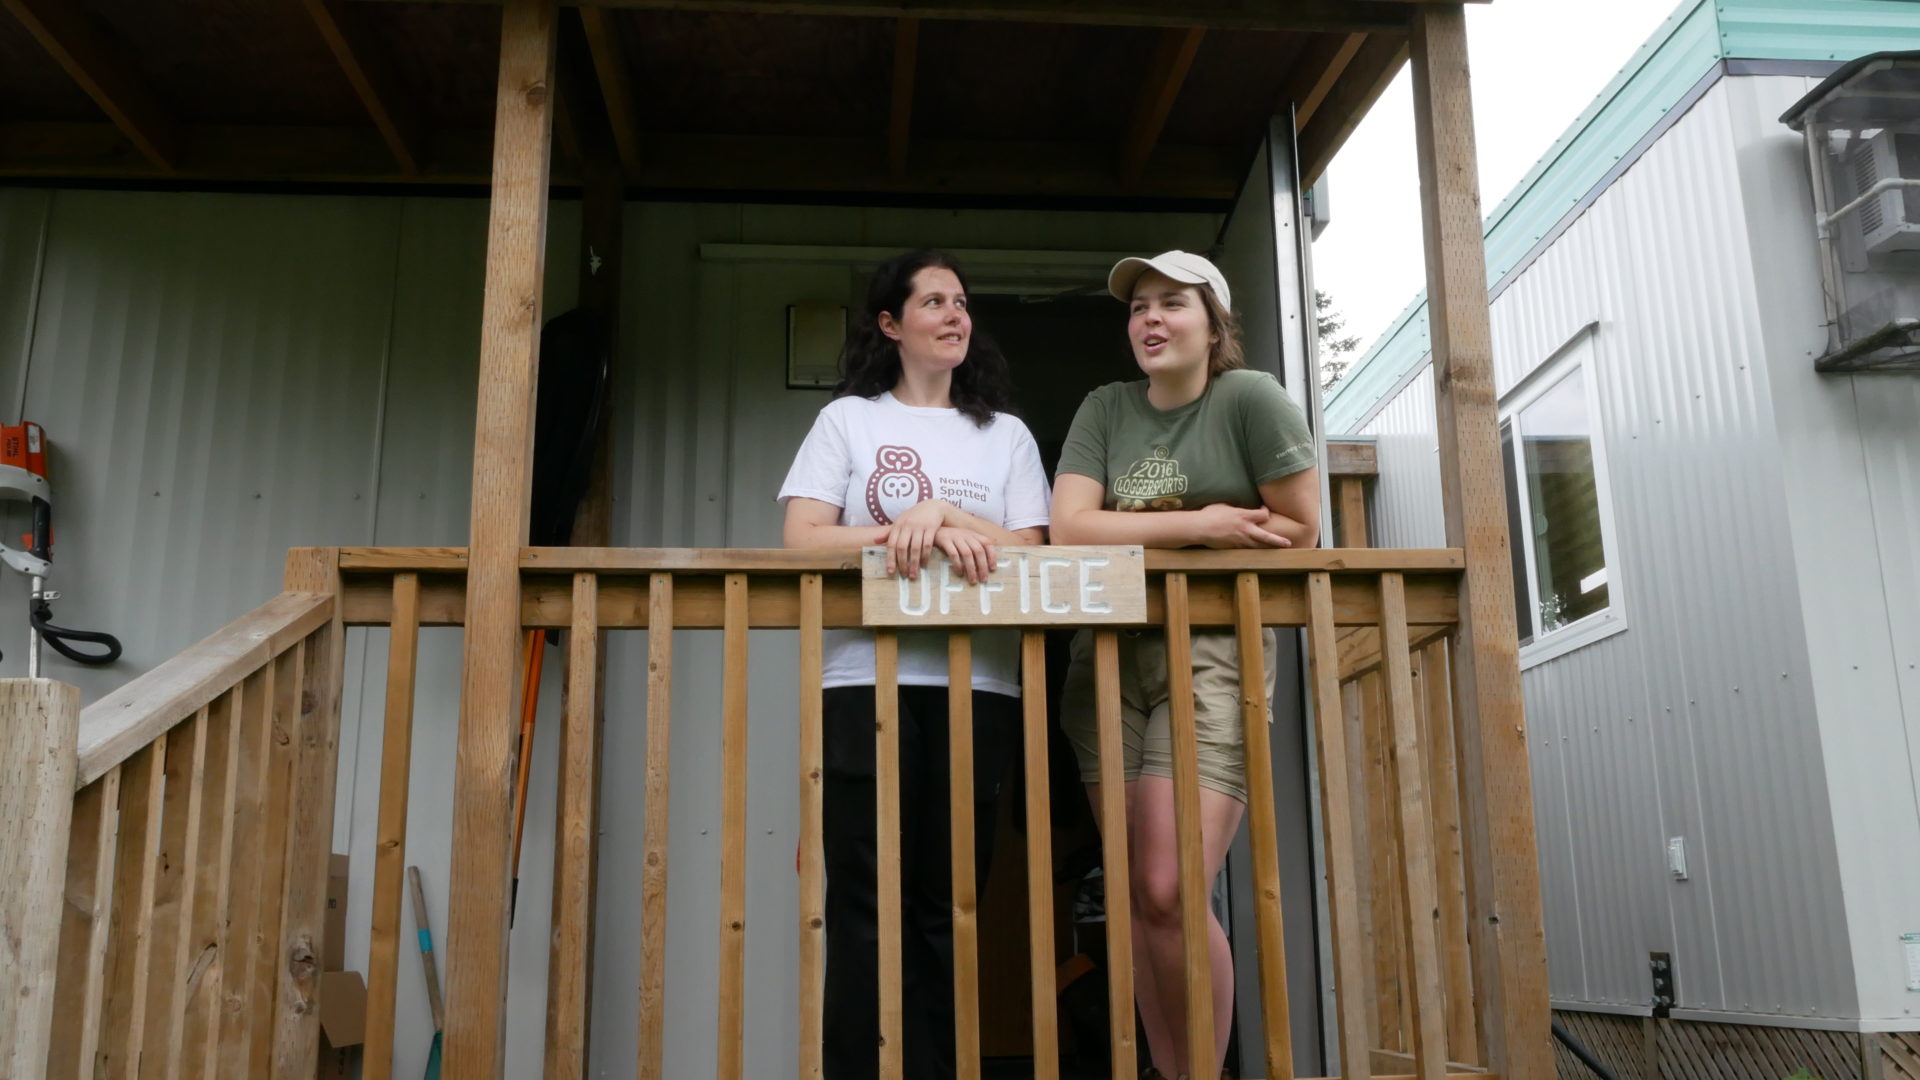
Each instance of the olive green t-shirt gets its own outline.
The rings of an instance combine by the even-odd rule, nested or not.
[[[1077,412],[1059,458],[1057,473],[1083,475],[1105,486],[1105,508],[1124,511],[1197,509],[1220,502],[1250,508],[1262,505],[1258,486],[1316,465],[1315,446],[1302,412],[1271,374],[1243,369],[1220,373],[1197,400],[1166,411],[1149,404],[1146,380],[1103,385],[1089,394]]]

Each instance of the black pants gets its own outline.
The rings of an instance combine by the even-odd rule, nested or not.
[[[842,687],[824,691],[824,847],[827,875],[824,1063],[828,1080],[864,1080],[878,1075],[879,1036],[875,744],[875,695],[872,687]],[[899,691],[902,923],[902,1000],[905,1076],[948,1079],[955,1073],[951,914],[951,858],[948,768],[948,687],[902,686]],[[1018,740],[1020,702],[1003,694],[973,692],[976,884],[983,892],[992,850],[997,790]]]

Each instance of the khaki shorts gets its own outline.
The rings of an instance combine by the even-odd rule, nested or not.
[[[1240,680],[1236,634],[1224,631],[1192,632],[1193,685],[1200,785],[1246,802],[1246,761],[1240,697]],[[1121,632],[1118,637],[1121,725],[1125,780],[1132,781],[1143,775],[1172,778],[1172,763],[1166,644],[1163,632]],[[1100,763],[1096,704],[1093,632],[1084,630],[1075,635],[1062,698],[1061,725],[1075,747],[1083,783],[1098,783]],[[1275,632],[1269,627],[1263,633],[1267,693],[1270,701],[1275,683],[1277,644]]]

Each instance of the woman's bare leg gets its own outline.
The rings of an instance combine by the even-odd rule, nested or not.
[[[1134,992],[1147,1042],[1148,1060],[1169,1077],[1175,1076],[1175,1060],[1169,1025],[1161,1007],[1153,966],[1145,961],[1146,942],[1137,913],[1130,920]],[[1133,839],[1135,818],[1134,809],[1137,783],[1126,783],[1125,810],[1130,861],[1137,849]],[[1131,898],[1131,885],[1108,876],[1104,879],[1110,905],[1115,895]],[[1086,787],[1096,820],[1104,830],[1099,783],[1089,783]]]
[[[1226,1036],[1231,1024],[1234,982],[1231,952],[1224,931],[1208,907],[1208,934],[1215,1027],[1215,1055],[1210,1070],[1190,1064],[1186,1025],[1185,959],[1179,888],[1179,863],[1172,780],[1162,777],[1142,776],[1129,806],[1134,828],[1132,875],[1136,940],[1141,941],[1136,967],[1150,970],[1159,1012],[1173,1050],[1172,1061],[1158,1067],[1170,1076],[1216,1077],[1224,1063]],[[1227,795],[1202,787],[1200,801],[1205,880],[1210,885],[1218,875],[1244,812],[1244,803]],[[1149,1011],[1143,996],[1142,1015]]]

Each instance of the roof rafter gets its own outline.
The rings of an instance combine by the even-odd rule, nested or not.
[[[1168,28],[1162,30],[1154,53],[1146,68],[1122,142],[1119,171],[1123,183],[1131,185],[1138,181],[1158,141],[1172,107],[1186,79],[1206,32],[1204,28],[1193,27],[1184,29]]]
[[[614,13],[601,7],[581,6],[579,15],[615,146],[624,171],[629,176],[638,175],[642,165],[636,98],[624,51],[619,40]]]
[[[148,87],[117,49],[95,32],[82,13],[66,0],[0,0],[0,5],[12,14],[112,121],[115,127],[134,144],[144,158],[166,173],[177,165],[177,128]]]
[[[1275,114],[1284,114],[1291,106],[1297,131],[1307,126],[1366,42],[1366,34],[1347,34],[1330,48],[1304,49],[1276,104]]]
[[[1198,27],[1213,29],[1372,32],[1406,33],[1416,4],[1407,0],[1190,0],[1176,5],[1160,0],[570,0],[582,6],[639,10],[672,10],[771,15],[850,16],[1096,25]],[[501,0],[464,0],[471,3],[497,4]],[[440,0],[387,0],[391,2],[444,2]]]
[[[395,80],[383,57],[371,44],[352,7],[336,0],[303,0],[304,6],[405,176],[417,175],[421,169],[420,140],[417,121],[405,105],[406,97],[395,87]]]
[[[889,121],[887,137],[889,173],[897,180],[905,175],[909,148],[909,138],[917,73],[919,19],[915,18],[899,18],[896,25]]]
[[[1315,118],[1299,132],[1302,185],[1309,185],[1316,181],[1332,158],[1399,72],[1409,56],[1409,39],[1397,36],[1375,35],[1369,37],[1325,96]]]

